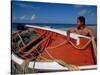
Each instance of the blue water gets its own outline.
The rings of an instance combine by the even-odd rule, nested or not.
[[[74,27],[77,25],[73,24],[53,24],[45,23],[47,24],[43,23],[21,23],[20,24],[25,25],[27,24],[31,25],[44,26],[49,26],[56,29],[61,29],[65,28]],[[17,29],[16,30],[17,26],[19,23],[13,23],[12,24],[12,31],[16,31]],[[88,24],[88,26],[96,26],[96,24]]]

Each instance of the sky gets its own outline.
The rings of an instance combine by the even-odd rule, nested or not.
[[[84,5],[67,4],[61,4],[53,3],[49,3],[33,2],[17,1],[12,1],[12,22],[15,23],[54,23],[59,24],[57,23],[66,24],[75,24],[78,16],[84,16],[86,19],[86,23],[89,24],[97,24],[97,8],[96,6]]]

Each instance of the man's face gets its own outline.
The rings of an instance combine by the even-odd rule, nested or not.
[[[77,27],[80,27],[83,23],[78,19],[77,20]]]

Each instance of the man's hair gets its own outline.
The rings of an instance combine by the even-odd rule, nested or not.
[[[77,19],[81,21],[81,23],[82,21],[84,25],[85,23],[85,17],[83,16],[79,16]]]

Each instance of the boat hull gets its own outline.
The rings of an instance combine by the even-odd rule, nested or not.
[[[63,64],[70,64],[80,67],[81,70],[90,69],[96,69],[96,66],[94,67],[87,68],[92,65],[96,65],[96,59],[94,55],[92,46],[91,41],[85,48],[81,49],[78,49],[76,48],[71,44],[67,41],[67,38],[66,31],[61,31],[49,28],[40,27],[34,26],[35,27],[27,26],[30,30],[31,27],[31,29],[33,28],[35,33],[39,35],[39,37],[30,41],[30,42],[20,49],[22,49],[23,50],[27,48],[27,47],[31,45],[31,43],[35,43],[33,42],[37,40],[37,39],[42,38],[42,40],[41,40],[34,46],[30,49],[25,52],[23,51],[18,52],[20,58],[19,58],[15,55],[16,53],[12,55],[12,60],[19,64],[20,66],[24,61],[25,60],[30,59],[28,60],[32,59],[29,63],[30,63],[29,68],[33,68],[33,64],[35,61],[38,65],[35,64],[35,65],[34,69],[42,71],[66,71],[69,69],[65,67],[61,67],[61,65],[58,69],[57,65],[55,69],[53,69],[55,66],[51,68],[44,63],[46,63],[46,61],[51,60],[49,61],[54,61],[57,63],[54,64],[56,64],[60,62],[57,62],[58,61],[61,61],[65,63]],[[77,35],[76,34],[72,36],[71,40],[73,43],[74,44],[79,48],[83,47],[89,40],[87,36],[85,39],[83,35],[81,38],[77,37]],[[36,59],[33,60],[32,58],[36,55]],[[50,62],[50,64],[48,65],[55,65],[53,64],[52,63],[54,62]],[[82,66],[89,66],[84,68]],[[44,61],[40,63],[38,61]],[[46,68],[43,67],[46,66],[47,66]],[[44,64],[45,64],[44,66],[43,65]],[[56,61],[55,60],[58,60]]]

